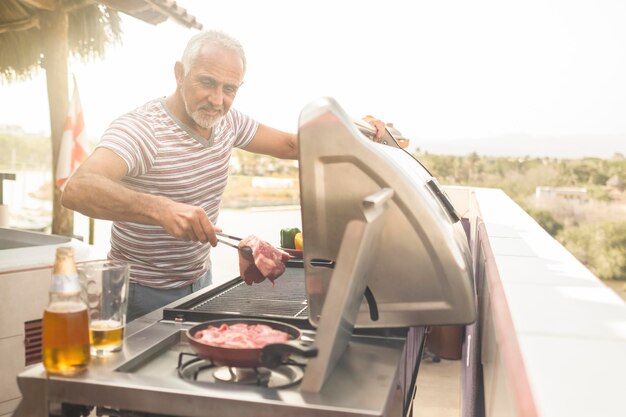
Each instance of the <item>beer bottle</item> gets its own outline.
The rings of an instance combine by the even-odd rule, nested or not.
[[[88,327],[88,312],[86,304],[81,300],[81,291],[79,279],[71,247],[61,247],[57,249],[49,293],[49,303],[45,310],[43,318],[43,365],[49,374],[72,375],[85,371],[90,361],[90,349]]]

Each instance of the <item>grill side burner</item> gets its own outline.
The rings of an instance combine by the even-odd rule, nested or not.
[[[203,383],[212,382],[245,385],[261,386],[269,388],[287,388],[300,382],[304,374],[303,369],[306,363],[299,363],[290,359],[281,365],[274,369],[270,369],[262,367],[256,368],[240,368],[216,365],[209,359],[205,359],[200,357],[196,354],[185,352],[180,352],[178,362],[178,374],[181,378],[189,381]]]
[[[267,281],[249,286],[245,284],[241,278],[232,280],[212,291],[203,294],[185,303],[163,310],[163,319],[191,322],[201,322],[215,319],[240,317],[277,319],[297,326],[301,328],[311,328],[308,319],[308,308],[303,269],[301,261],[289,261],[288,267],[283,275],[277,279],[274,285]]]

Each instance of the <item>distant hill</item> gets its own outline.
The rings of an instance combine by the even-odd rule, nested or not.
[[[600,135],[594,136],[590,135],[550,137],[545,137],[525,135],[514,135],[490,138],[477,138],[433,141],[426,139],[411,140],[413,146],[417,146],[423,151],[436,154],[465,155],[475,152],[481,156],[548,157],[567,159],[579,159],[585,157],[596,157],[606,159],[611,158],[616,152],[626,156],[626,134],[619,135]]]

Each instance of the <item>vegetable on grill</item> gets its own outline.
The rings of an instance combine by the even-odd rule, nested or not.
[[[280,234],[280,243],[281,247],[291,249],[296,249],[294,239],[297,233],[302,233],[300,229],[296,227],[291,228],[285,228],[281,229]]]
[[[303,234],[304,233],[300,232],[295,235],[294,240],[295,249],[298,250],[303,250]]]

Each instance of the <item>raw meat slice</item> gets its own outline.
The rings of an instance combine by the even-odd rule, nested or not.
[[[248,285],[261,282],[268,278],[273,283],[275,279],[284,273],[286,267],[285,262],[290,259],[290,255],[253,235],[250,235],[239,242],[238,247],[250,247],[253,255],[249,255],[239,250],[239,261],[240,275]]]

